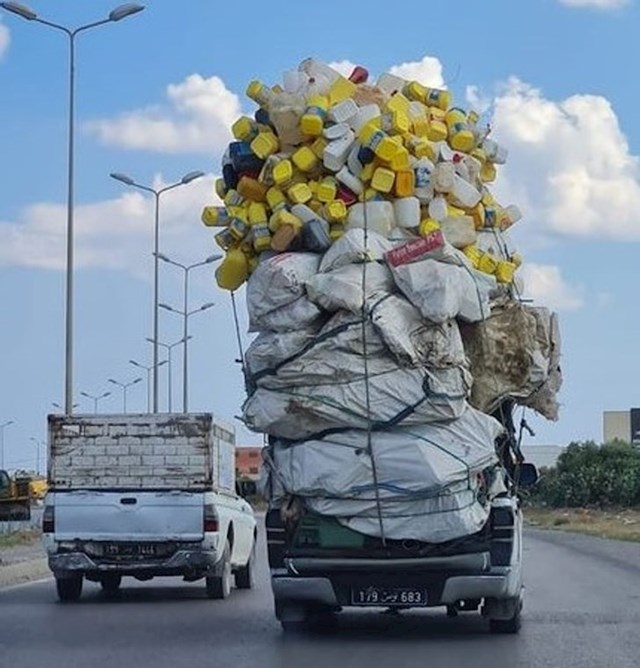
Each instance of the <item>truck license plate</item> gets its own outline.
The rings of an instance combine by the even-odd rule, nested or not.
[[[134,557],[155,556],[157,552],[157,547],[155,544],[121,543],[115,543],[111,544],[106,544],[104,548],[104,553],[106,556],[117,557]]]
[[[419,606],[423,607],[427,605],[427,590],[410,588],[385,588],[370,586],[372,587],[353,588],[351,592],[352,595],[351,600],[353,605],[362,606],[396,606],[400,607],[409,606]]]

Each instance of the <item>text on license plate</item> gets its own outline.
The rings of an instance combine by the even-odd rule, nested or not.
[[[352,604],[360,606],[427,606],[427,591],[422,589],[401,588],[363,587],[363,588],[352,588]]]
[[[157,546],[154,544],[134,543],[128,544],[106,544],[104,547],[104,554],[107,556],[141,556],[154,556],[157,552]]]

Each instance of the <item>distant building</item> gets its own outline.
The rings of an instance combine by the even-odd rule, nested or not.
[[[522,452],[526,461],[534,464],[539,469],[543,467],[553,467],[556,465],[558,458],[565,448],[564,446],[550,445],[534,445],[530,444],[522,446]]]
[[[607,411],[603,412],[603,442],[609,442],[615,440],[620,440],[629,443],[633,443],[640,444],[640,408],[634,408],[624,411]]]
[[[262,461],[262,447],[254,447],[256,446],[247,447],[237,446],[235,454],[235,460],[236,476],[240,479],[258,480],[259,476]]]

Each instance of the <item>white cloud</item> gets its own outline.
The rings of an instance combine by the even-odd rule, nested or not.
[[[154,198],[133,190],[125,190],[114,199],[79,205],[75,209],[74,242],[76,267],[123,270],[137,276],[146,275],[145,259],[149,259],[152,250],[153,232]],[[64,269],[66,260],[66,205],[54,203],[36,203],[25,208],[15,222],[0,221],[0,266],[18,266],[57,270]],[[161,197],[160,219],[160,249],[168,255],[200,257],[206,237],[211,238],[200,221],[202,206],[212,203],[213,177],[208,176],[167,193]],[[154,186],[162,186],[162,180],[156,177]]]
[[[526,263],[522,266],[521,274],[525,284],[524,297],[533,299],[535,303],[557,310],[574,310],[583,306],[582,290],[572,286],[565,281],[558,266]]]
[[[500,171],[495,190],[502,200],[509,199],[522,207],[531,229],[556,236],[574,236],[621,240],[640,240],[640,159],[632,154],[610,102],[600,95],[574,95],[558,102],[546,99],[539,90],[513,77],[500,90],[494,101],[492,122],[495,138],[510,150],[508,164]]]
[[[346,60],[336,61],[328,63],[329,66],[337,71],[345,77],[349,77],[353,71],[357,64],[345,59]]]
[[[617,9],[628,5],[630,0],[559,0],[560,4],[572,7],[592,7],[600,9]]]
[[[407,62],[392,66],[389,70],[390,73],[411,80],[415,80],[429,87],[444,88],[445,86],[442,69],[442,65],[438,58],[429,56],[425,56],[419,61]]]
[[[199,74],[191,74],[180,83],[168,85],[166,91],[167,100],[164,104],[133,110],[111,119],[100,119],[87,122],[84,127],[106,144],[132,149],[174,153],[197,152],[208,153],[221,150],[231,138],[230,127],[241,113],[240,101],[237,95],[228,90],[222,79],[216,76],[206,78]]]
[[[8,28],[2,24],[2,20],[0,17],[0,57],[1,59],[9,47],[10,41],[10,33]]]

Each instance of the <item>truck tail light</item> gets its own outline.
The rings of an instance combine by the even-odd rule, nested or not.
[[[54,506],[48,505],[44,508],[42,523],[42,532],[45,534],[51,534],[55,533],[55,511]]]
[[[217,532],[219,529],[219,518],[214,505],[212,504],[204,504],[203,527],[204,533],[211,532]]]

